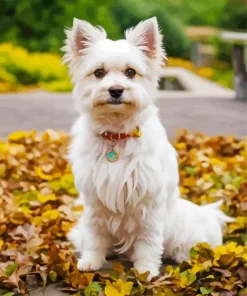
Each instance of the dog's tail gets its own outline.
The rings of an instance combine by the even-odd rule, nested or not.
[[[206,205],[203,206],[203,208],[210,212],[210,214],[214,216],[220,225],[223,226],[227,223],[230,223],[235,221],[235,218],[231,217],[230,217],[225,214],[220,210],[220,206],[222,205],[223,201],[224,200],[221,200],[214,203]]]

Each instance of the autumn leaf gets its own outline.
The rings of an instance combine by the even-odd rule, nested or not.
[[[42,212],[42,218],[47,218],[45,219],[52,220],[57,219],[59,215],[59,211],[56,209],[52,210],[45,211],[43,214]]]
[[[55,194],[46,195],[40,194],[37,196],[37,197],[41,204],[45,203],[49,201],[56,201],[56,197]]]
[[[86,289],[84,290],[84,294],[85,296],[89,296],[93,295],[93,292],[98,292],[102,291],[102,286],[97,282],[92,282],[94,283],[90,283]]]
[[[122,264],[119,262],[113,262],[112,264],[112,268],[117,271],[121,274],[124,272],[124,268]]]
[[[8,292],[10,291],[0,289],[0,296],[12,296],[16,294],[13,292]]]
[[[12,265],[8,265],[6,269],[5,275],[8,277],[10,277],[18,267],[18,265],[16,264],[10,264]]]
[[[132,282],[123,282],[123,280],[122,279],[118,279],[116,282],[112,282],[106,281],[105,294],[107,296],[119,296],[130,295],[133,284]]]
[[[206,287],[200,287],[200,291],[203,295],[207,295],[211,293],[211,289]]]
[[[57,278],[57,273],[55,271],[51,270],[49,273],[49,278],[52,282],[56,282]]]
[[[7,140],[0,142],[0,279],[1,287],[0,294],[12,295],[16,289],[23,294],[27,293],[27,281],[30,274],[45,285],[50,282],[64,281],[64,289],[77,296],[82,295],[138,295],[174,296],[179,295],[243,296],[246,294],[247,238],[246,230],[247,226],[247,140],[230,137],[209,137],[199,133],[192,134],[183,130],[173,144],[177,151],[178,155],[180,182],[180,190],[182,197],[200,205],[223,200],[222,211],[237,219],[224,228],[224,245],[213,249],[210,245],[202,242],[193,247],[190,252],[191,259],[179,265],[163,267],[160,276],[154,278],[151,282],[147,282],[149,271],[140,275],[137,270],[124,267],[120,262],[113,262],[112,269],[101,272],[84,273],[77,270],[77,260],[71,245],[67,238],[67,234],[82,214],[83,205],[74,205],[78,193],[74,184],[74,179],[67,156],[70,137],[64,132],[48,130],[39,136],[35,130],[30,132],[26,131],[18,131],[10,134]]]

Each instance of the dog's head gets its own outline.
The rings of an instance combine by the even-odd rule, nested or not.
[[[132,116],[136,113],[140,112],[153,103],[157,86],[159,71],[163,62],[165,54],[162,48],[162,37],[159,30],[156,18],[151,18],[140,23],[134,28],[127,30],[125,35],[126,39],[122,40],[114,41],[107,39],[105,30],[100,27],[95,27],[87,22],[76,19],[74,19],[73,28],[65,31],[67,36],[63,50],[65,51],[64,62],[69,64],[72,81],[75,85],[74,92],[74,96],[79,104],[80,110],[87,111],[97,117],[106,117],[114,121],[114,117],[117,120]]]

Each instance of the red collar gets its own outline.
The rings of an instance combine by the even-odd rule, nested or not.
[[[123,139],[125,139],[129,137],[141,137],[142,134],[141,133],[138,126],[137,125],[136,129],[135,129],[129,133],[115,133],[107,131],[106,131],[101,134],[101,137],[110,141],[117,141]]]

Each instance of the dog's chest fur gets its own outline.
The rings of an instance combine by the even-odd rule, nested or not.
[[[176,161],[176,157],[169,143],[167,147],[164,146],[166,142],[159,139],[154,133],[149,131],[149,125],[144,129],[142,138],[128,138],[127,140],[119,141],[114,149],[120,153],[118,161],[113,162],[109,162],[106,157],[107,152],[111,149],[109,142],[92,133],[82,126],[82,122],[78,122],[75,127],[75,131],[70,153],[70,159],[71,161],[77,189],[84,194],[84,205],[94,210],[95,223],[102,223],[102,229],[106,226],[109,232],[119,240],[123,239],[125,242],[124,233],[128,235],[128,243],[132,243],[130,242],[131,233],[138,231],[142,219],[147,219],[146,215],[147,209],[164,201],[166,186],[164,186],[166,180],[170,173],[164,169],[164,159],[171,157]],[[156,122],[154,122],[152,127],[154,130]],[[162,148],[164,153],[159,153]],[[163,133],[161,137],[166,138]],[[162,191],[162,200],[160,197]]]

